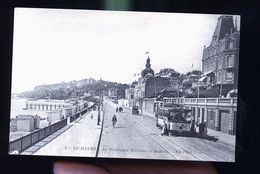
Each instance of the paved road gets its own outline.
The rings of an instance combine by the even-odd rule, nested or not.
[[[123,158],[137,158],[160,159],[194,160],[211,161],[234,161],[234,156],[235,150],[234,145],[226,144],[220,141],[191,137],[184,137],[162,136],[160,134],[160,130],[155,125],[155,119],[148,116],[132,115],[130,110],[126,110],[122,113],[116,113],[115,111],[116,105],[110,101],[106,100],[104,104],[105,115],[104,118],[103,132],[101,137],[99,149],[98,153],[98,157]],[[118,121],[114,129],[112,125],[112,117],[115,113],[117,115]]]
[[[96,155],[99,139],[100,139],[101,125],[97,125],[97,111],[91,111],[91,113],[87,113],[81,117],[83,118],[78,121],[69,124],[73,126],[68,130],[64,132],[53,140],[40,149],[36,152],[33,154],[36,155],[61,156],[74,156],[91,157],[95,157]],[[89,116],[93,113],[93,119]],[[101,117],[102,119],[102,115],[101,113]]]

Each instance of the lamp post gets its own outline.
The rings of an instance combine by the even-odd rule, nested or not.
[[[223,84],[222,79],[221,77],[220,88],[220,98],[222,95],[222,82]]]
[[[100,100],[98,106],[98,114],[97,121],[97,125],[100,125],[100,114],[101,106],[103,103],[102,87],[102,82],[101,84],[102,81],[100,77]]]
[[[100,102],[98,105],[98,114],[97,121],[97,125],[100,125]]]
[[[197,98],[199,98],[200,94],[200,70],[199,73],[199,79],[197,84],[198,86],[198,91]]]

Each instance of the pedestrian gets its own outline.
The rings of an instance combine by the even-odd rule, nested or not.
[[[191,125],[191,130],[190,130],[193,136],[194,134],[195,136],[196,131],[195,126],[195,120],[192,120]]]
[[[91,119],[93,119],[93,113],[91,113]]]
[[[118,112],[118,107],[116,107],[116,112]]]
[[[205,129],[205,123],[203,122],[198,125],[199,129],[199,133],[200,137],[204,137],[203,136]]]
[[[168,129],[167,124],[164,120],[163,123],[163,125],[161,135],[168,135]]]
[[[115,114],[112,118],[112,123],[113,127],[115,127],[117,120],[117,118]]]

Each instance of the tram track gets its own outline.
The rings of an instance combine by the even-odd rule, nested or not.
[[[192,145],[191,142],[185,142],[185,143],[178,141],[180,140],[175,139],[175,141],[172,141],[174,140],[169,138],[175,138],[173,137],[161,137],[166,139],[172,143],[178,146],[187,152],[190,153],[192,152],[188,152],[192,149],[193,149],[192,153],[200,154],[199,156],[201,156],[201,154],[204,154],[203,156],[204,156],[203,158],[195,157],[201,160],[212,161],[233,161],[233,157],[231,155],[224,152],[211,145],[207,144],[203,142],[198,142],[196,139]],[[142,126],[140,127],[145,127],[150,130],[150,131],[154,133],[159,134],[159,132],[157,132],[151,128],[146,125],[145,125],[143,121],[140,122],[142,122]],[[205,152],[200,149],[195,146],[198,145],[198,147],[205,146],[203,147],[207,146],[207,147],[205,151],[207,151]],[[211,155],[210,155],[207,153],[206,152],[209,152],[213,150],[215,152]],[[183,147],[186,143],[190,145],[184,149]],[[178,142],[178,143],[176,142],[177,140]],[[193,144],[196,143],[196,145]],[[190,150],[186,150],[189,149],[191,149]],[[217,154],[216,152],[217,150]],[[183,145],[180,145],[181,144]]]
[[[147,134],[149,138],[150,136],[150,140],[154,140],[152,141],[154,142],[161,147],[164,151],[168,152],[168,154],[170,154],[173,158],[171,159],[177,159],[176,156],[169,151],[165,148],[159,143],[152,138],[150,134],[149,136],[149,133],[148,133],[139,126],[137,125],[135,119],[134,121],[132,118],[131,123],[133,126],[134,127],[135,127],[138,132],[140,132],[141,135],[145,137],[146,138],[148,138],[144,136],[147,136]],[[127,116],[129,116],[129,113],[127,113]],[[142,134],[145,133],[145,135]],[[141,131],[142,129],[142,133]]]
[[[145,132],[146,132],[146,134],[158,144],[170,154],[176,158],[174,159],[181,160],[200,160],[200,159],[193,155],[181,146],[168,140],[166,137],[160,136],[155,132],[153,131],[151,132],[150,128],[148,128],[144,125],[137,123],[138,128]],[[157,136],[158,138],[155,137]],[[152,136],[153,135],[155,136]],[[168,147],[165,147],[166,146]]]
[[[111,146],[113,148],[123,147],[126,149],[131,149],[135,150],[127,154],[119,152],[115,154],[108,154],[108,152],[102,152],[101,156],[105,156],[109,155],[114,157],[123,156],[127,158],[139,158],[154,159],[175,160],[198,161],[234,161],[233,152],[232,145],[226,145],[221,142],[217,142],[204,139],[201,139],[197,137],[184,137],[162,136],[160,130],[155,126],[156,120],[152,117],[144,115],[133,115],[130,110],[125,109],[125,111],[121,113],[117,113],[119,120],[119,127],[124,129],[113,129],[112,128],[110,132],[109,125],[105,130],[110,134],[106,134],[104,143],[109,144],[116,141],[125,143],[120,144],[116,143]],[[108,112],[112,114],[116,111],[114,111],[112,106]],[[113,134],[114,138],[110,136]],[[106,120],[106,122],[110,120]],[[140,150],[140,152],[136,151]]]

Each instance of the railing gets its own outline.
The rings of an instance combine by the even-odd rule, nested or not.
[[[79,118],[81,114],[82,115],[83,115],[92,109],[96,105],[92,105],[92,106],[79,111],[65,119],[62,120],[51,125],[41,129],[33,132],[27,135],[17,139],[10,142],[9,143],[9,152],[18,151],[18,153],[20,153],[27,149],[38,142],[55,132],[67,125],[67,120],[69,117],[69,121],[72,122]]]
[[[183,104],[196,105],[207,105],[224,106],[236,106],[237,104],[237,98],[164,98],[164,100],[162,100],[166,103],[170,103],[168,102],[171,101],[171,103]]]
[[[70,116],[69,115],[69,119],[70,123],[74,121],[80,117],[80,115],[84,115],[85,114],[89,111],[94,107],[96,107],[94,105],[90,107],[89,107],[77,112],[74,114]]]
[[[9,142],[9,152],[18,151],[18,153],[20,153],[48,136],[57,131],[63,127],[67,125],[67,119],[64,119],[62,120],[44,128],[33,132],[23,137],[17,139],[13,141]]]
[[[207,98],[207,103],[214,103],[212,104],[217,103],[217,98]]]

